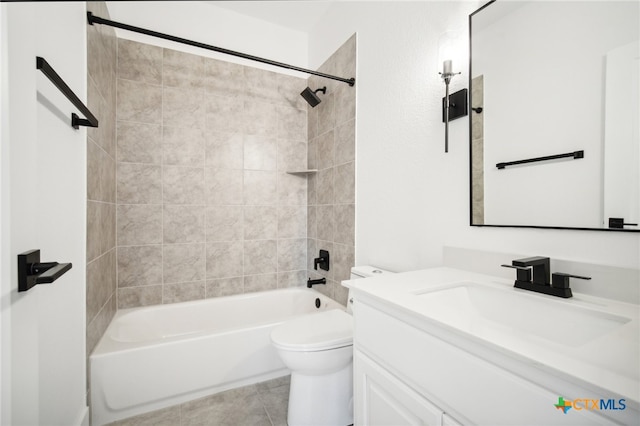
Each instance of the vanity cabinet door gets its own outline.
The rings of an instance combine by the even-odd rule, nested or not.
[[[378,426],[422,425],[435,426],[441,426],[443,412],[437,407],[403,383],[378,364],[362,353],[356,350],[354,354],[354,367],[355,379],[354,383],[355,425]]]

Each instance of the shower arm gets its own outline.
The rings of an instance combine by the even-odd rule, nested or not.
[[[355,82],[355,78],[348,79],[303,68],[239,52],[210,45],[154,31],[106,19],[93,15],[92,12],[87,12],[87,20],[90,25],[98,24],[110,26],[175,42],[234,56],[275,66],[342,82],[349,84],[349,86],[354,86]]]

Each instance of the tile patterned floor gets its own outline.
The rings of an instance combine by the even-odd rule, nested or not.
[[[289,388],[290,376],[284,377],[216,394],[170,407],[111,423],[110,426],[189,426],[193,425],[238,426],[287,426],[286,422]]]

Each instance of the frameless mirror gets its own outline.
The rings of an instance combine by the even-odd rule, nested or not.
[[[471,225],[539,227],[628,231],[638,231],[640,220],[640,55],[639,32],[640,1],[498,1],[489,3],[470,15],[470,61]]]

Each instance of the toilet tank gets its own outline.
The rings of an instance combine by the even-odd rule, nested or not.
[[[372,266],[366,265],[362,266],[351,267],[351,273],[350,278],[351,280],[364,278],[368,278],[378,276],[385,274],[394,274],[392,272],[385,270]],[[347,312],[352,313],[352,307],[353,301],[351,292],[350,288],[347,301]]]

